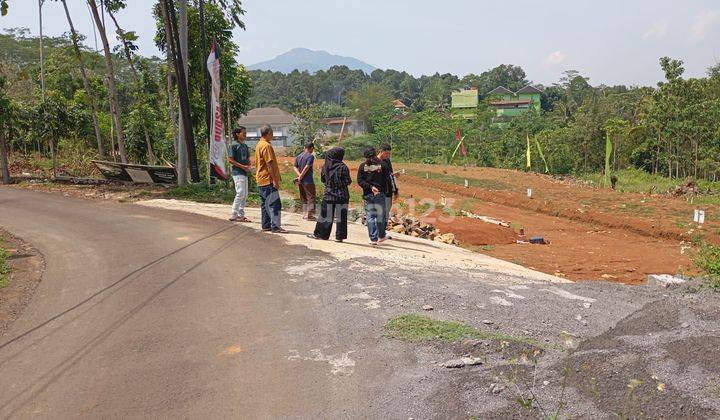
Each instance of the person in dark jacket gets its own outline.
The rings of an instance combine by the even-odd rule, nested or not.
[[[396,202],[399,195],[399,191],[396,179],[399,173],[394,172],[391,160],[392,150],[391,146],[388,144],[381,145],[377,156],[381,163],[386,166],[389,173],[388,183],[389,182],[385,195],[385,206],[383,210],[383,222],[387,227],[388,219],[390,216],[394,199]],[[380,242],[389,239],[393,239],[388,235],[380,238]]]
[[[321,180],[325,186],[320,211],[320,216],[317,220],[314,233],[307,236],[313,239],[329,240],[334,220],[336,226],[335,239],[339,243],[347,238],[348,208],[349,202],[349,191],[348,187],[352,182],[347,165],[343,162],[345,151],[342,147],[335,147],[326,152],[325,161],[321,173]]]
[[[384,214],[385,202],[385,196],[389,189],[390,184],[390,175],[388,167],[378,159],[376,150],[373,148],[369,148],[364,152],[365,161],[359,166],[357,179],[358,183],[363,190],[363,194],[365,205],[365,213],[369,236],[371,245],[376,246],[380,242],[384,241],[386,236],[386,226]]]

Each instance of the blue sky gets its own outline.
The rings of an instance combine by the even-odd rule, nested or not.
[[[450,72],[461,76],[471,72],[478,73],[500,64],[522,65],[531,81],[548,84],[557,81],[563,70],[574,69],[589,77],[591,84],[653,85],[662,77],[658,63],[658,58],[665,55],[684,60],[688,77],[704,75],[706,68],[720,61],[720,1],[716,0],[544,0],[491,1],[487,0],[364,0],[351,2],[336,0],[245,0],[247,31],[235,31],[235,40],[241,48],[239,60],[247,65],[272,58],[294,47],[326,50],[332,53],[356,57],[377,67],[405,70],[416,75]],[[154,22],[150,14],[152,0],[128,0],[129,7],[118,16],[123,26],[138,33],[143,54],[150,55],[157,53],[152,41]],[[35,0],[10,0],[10,14],[0,20],[0,27],[26,27],[37,34],[37,5]],[[44,31],[50,35],[68,31],[60,3],[46,1]],[[94,44],[89,13],[83,0],[67,0],[79,30],[87,35],[89,44]]]

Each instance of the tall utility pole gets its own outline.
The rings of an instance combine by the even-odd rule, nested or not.
[[[40,53],[40,76],[42,97],[44,101],[46,98],[45,86],[44,67],[44,58],[43,35],[43,29],[42,8],[45,0],[38,0],[39,13],[39,17]]]
[[[199,3],[200,28],[201,32],[201,47],[203,62],[203,95],[205,102],[205,113],[206,131],[208,154],[207,172],[209,185],[214,182],[214,177],[212,177],[212,173],[210,161],[210,140],[211,106],[209,92],[209,85],[208,70],[204,60],[208,57],[207,46],[207,42],[205,22],[205,11],[204,0],[200,0]]]
[[[187,0],[179,0],[178,7],[179,20],[178,24],[179,38],[179,51],[182,58],[181,64],[185,71],[185,76],[184,80],[179,80],[179,83],[183,83],[187,89],[189,85],[188,80],[188,38],[187,5]],[[185,142],[185,127],[183,123],[183,118],[189,118],[189,116],[184,115],[181,108],[179,115],[179,132],[177,162],[178,185],[183,185],[187,184],[187,166],[188,162],[187,155],[187,146]]]
[[[190,172],[192,182],[199,182],[200,178],[191,119],[188,86],[181,81],[187,81],[185,61],[179,49],[180,44],[180,40],[178,32],[178,21],[173,2],[170,0],[161,0],[161,4],[167,25],[166,29],[168,45],[174,57],[176,77],[178,81],[178,94],[182,118],[181,121],[184,133],[184,138],[187,148],[187,153]],[[181,0],[183,2],[187,3],[187,0]]]

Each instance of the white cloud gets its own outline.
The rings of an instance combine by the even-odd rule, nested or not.
[[[707,10],[700,13],[691,27],[691,36],[690,38],[691,42],[696,43],[700,42],[705,39],[708,33],[716,24],[720,23],[720,10]]]
[[[561,64],[567,60],[567,55],[564,53],[560,51],[556,51],[551,53],[547,56],[545,60],[547,64],[556,65]]]
[[[667,33],[668,26],[666,22],[655,22],[643,35],[643,39],[660,38],[664,37]]]

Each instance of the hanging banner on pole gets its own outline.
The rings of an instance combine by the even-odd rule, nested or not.
[[[209,127],[209,161],[211,172],[211,176],[215,176],[224,180],[229,177],[226,170],[227,152],[227,147],[224,135],[224,129],[222,111],[220,103],[220,93],[221,89],[220,72],[220,64],[219,55],[214,42],[207,60],[207,66],[211,79],[211,123]]]

